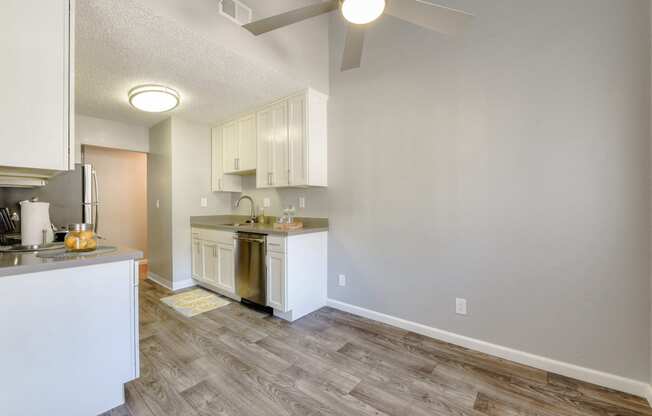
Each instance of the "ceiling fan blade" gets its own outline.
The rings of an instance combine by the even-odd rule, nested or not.
[[[468,25],[474,16],[471,14],[458,10],[420,0],[388,0],[386,6],[385,13],[414,24],[437,32],[449,35],[453,35],[458,33]]]
[[[293,24],[298,22],[330,12],[339,8],[339,0],[331,0],[324,2],[304,7],[249,23],[241,26],[257,36],[264,33]]]
[[[365,34],[365,28],[363,25],[349,24],[343,55],[341,71],[346,71],[351,69],[360,68],[363,50]]]

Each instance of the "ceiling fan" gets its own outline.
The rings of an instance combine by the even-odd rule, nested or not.
[[[360,67],[364,41],[366,25],[372,22],[385,13],[418,26],[441,33],[451,35],[456,34],[468,24],[473,17],[471,14],[421,0],[330,0],[290,11],[246,24],[242,26],[256,36],[314,17],[340,9],[342,14],[349,24],[343,56],[341,70],[344,71]]]

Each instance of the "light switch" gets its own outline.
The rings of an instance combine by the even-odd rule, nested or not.
[[[208,206],[208,202],[206,197],[202,197],[201,200],[201,207],[206,207]]]
[[[157,209],[160,208],[160,202],[157,198],[156,203],[156,207]]]

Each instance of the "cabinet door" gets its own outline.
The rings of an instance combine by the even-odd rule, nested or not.
[[[272,184],[275,186],[287,186],[289,183],[288,138],[287,101],[275,106],[273,112],[274,133],[273,142],[273,152]]]
[[[293,97],[288,100],[288,131],[289,153],[289,184],[295,186],[307,185],[308,181],[308,155],[307,126],[306,119],[307,115],[306,96],[302,95]]]
[[[231,244],[218,243],[216,248],[218,260],[217,269],[218,267],[217,277],[218,279],[217,286],[228,292],[235,293],[235,271],[234,246]]]
[[[257,187],[263,188],[288,185],[288,142],[287,119],[287,101],[283,101],[269,107],[259,112],[257,117],[258,145],[257,176]]]
[[[237,172],[237,162],[238,154],[237,156],[238,146],[238,126],[237,122],[232,122],[222,126],[222,148],[223,150],[222,167],[224,173],[230,173]]]
[[[286,312],[286,270],[285,253],[269,252],[267,258],[267,305],[275,309]]]
[[[199,280],[203,280],[204,271],[203,266],[202,242],[200,239],[194,238],[192,240],[192,278]]]
[[[238,147],[237,166],[239,171],[251,171],[256,169],[256,117],[254,114],[238,119]]]
[[[70,51],[74,30],[70,30],[71,8],[70,0],[3,0],[0,5],[0,25],[2,32],[0,39],[0,48],[3,57],[0,67],[0,77],[3,87],[3,96],[0,102],[0,141],[5,144],[0,152],[0,166],[32,168],[52,170],[69,170],[74,151],[71,131],[72,103],[71,85],[73,81],[71,74],[71,56]]]
[[[241,181],[241,177],[236,175],[225,175],[222,168],[223,158],[222,133],[222,127],[217,127],[212,129],[212,192],[241,192],[242,188]]]
[[[273,108],[269,107],[257,113],[257,165],[256,176],[257,188],[267,188],[272,186],[271,178],[273,163],[272,155],[274,131],[273,116]]]
[[[221,128],[217,127],[212,129],[212,167],[212,181],[211,183],[213,192],[221,192],[223,189],[222,176],[223,174],[222,169],[221,134],[220,136]]]
[[[217,286],[219,281],[218,276],[218,260],[217,243],[212,241],[203,241],[202,248],[204,268],[203,276],[203,280],[206,282]]]

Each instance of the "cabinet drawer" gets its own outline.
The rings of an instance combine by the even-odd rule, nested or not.
[[[215,230],[212,229],[198,228],[193,227],[191,230],[193,238],[211,241],[219,243],[233,245],[233,237],[234,233],[229,231]]]
[[[268,235],[267,240],[267,251],[272,252],[277,252],[286,253],[286,237],[281,237]]]

